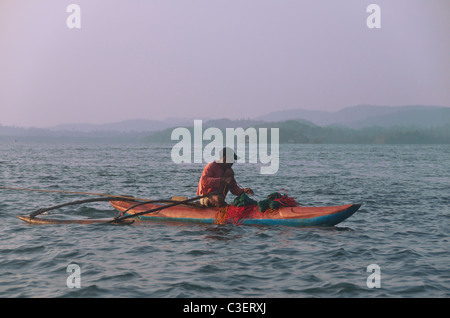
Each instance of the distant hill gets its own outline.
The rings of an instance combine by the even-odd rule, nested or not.
[[[347,127],[358,128],[378,126],[383,127],[390,127],[399,126],[406,127],[411,126],[425,128],[439,127],[450,124],[450,108],[446,108],[444,107],[440,108],[423,109],[412,109],[414,108],[400,109],[395,112],[366,118],[359,121],[350,122],[346,124]]]
[[[240,127],[244,128],[253,127],[259,124],[265,123],[263,122],[265,121],[257,120],[245,119],[233,120],[225,118],[221,119],[216,119],[205,121],[201,124],[205,127],[215,127],[220,129],[224,129],[228,127]],[[191,124],[191,126],[193,122],[192,120]]]
[[[279,143],[308,144],[450,144],[450,124],[438,127],[428,128],[402,127],[368,127],[356,129],[336,125],[320,126],[305,121],[289,120],[284,121],[270,122],[259,123],[253,126],[248,126],[256,129],[263,128],[279,128]],[[171,141],[171,136],[173,129],[170,128],[150,134],[143,139],[144,142],[153,143],[173,143],[178,141]],[[236,128],[238,127],[247,128],[242,125],[235,125],[231,122],[225,127],[219,128],[225,137],[225,128]],[[193,125],[189,125],[185,127],[191,132],[191,139],[193,135]],[[209,121],[203,125],[205,128],[209,126]]]
[[[393,107],[387,106],[360,105],[358,106],[348,107],[336,112],[315,111],[309,110],[297,109],[273,112],[256,118],[257,119],[269,122],[297,119],[301,119],[309,121],[317,125],[322,126],[337,125],[352,128],[359,128],[375,126],[385,127],[400,126],[435,127],[450,124],[450,108],[438,106],[424,106],[418,105]]]
[[[331,112],[297,109],[282,111],[278,111],[254,118],[231,120],[226,118],[218,119],[202,119],[204,127],[215,127],[219,128],[232,127],[251,127],[266,122],[274,122],[292,120],[322,126],[332,125],[353,128],[359,128],[375,126],[385,127],[398,126],[413,126],[425,128],[450,124],[450,108],[435,106],[403,106],[399,107],[360,105],[346,108],[339,111]],[[75,123],[58,125],[45,129],[29,128],[27,133],[44,133],[45,130],[63,133],[86,133],[99,132],[132,133],[155,132],[170,128],[188,126],[193,124],[195,118],[168,118],[163,120],[138,119],[102,124]]]
[[[313,111],[300,109],[274,112],[252,119],[231,120],[226,118],[209,120],[203,119],[203,129],[214,127],[221,129],[242,127],[269,128],[274,127],[279,128],[281,143],[450,143],[450,108],[435,106],[406,106],[398,107],[361,105],[346,108],[336,112]],[[13,127],[0,125],[0,136],[6,140],[17,137],[23,140],[65,140],[123,142],[150,142],[171,143],[171,133],[175,127],[185,127],[193,130],[194,119],[174,118],[160,121],[142,119],[128,120],[106,124],[72,124],[60,125],[46,129]]]
[[[300,109],[290,109],[292,110],[275,111],[255,118],[256,120],[260,120],[268,122],[274,122],[287,120],[294,119],[300,119],[309,121],[317,125],[327,125],[333,122],[333,113],[331,112],[310,110]]]

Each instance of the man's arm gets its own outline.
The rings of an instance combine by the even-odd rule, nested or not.
[[[214,190],[219,189],[221,180],[222,178],[217,176],[217,171],[214,170],[211,166],[212,165],[207,165],[205,168],[201,178],[202,188],[207,189]]]
[[[233,177],[230,182],[229,184],[228,182],[229,189],[231,193],[237,196],[240,196],[244,191],[237,183]]]

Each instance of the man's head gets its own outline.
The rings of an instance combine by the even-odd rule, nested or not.
[[[221,161],[221,163],[223,163],[230,167],[233,165],[234,161],[238,159],[238,156],[235,154],[233,149],[229,147],[224,147],[219,153]]]

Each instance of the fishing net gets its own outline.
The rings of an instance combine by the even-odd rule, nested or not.
[[[231,223],[236,225],[241,224],[247,219],[252,218],[263,218],[268,216],[268,214],[275,213],[282,207],[289,207],[298,206],[298,203],[292,197],[288,197],[286,191],[283,189],[286,193],[281,195],[281,191],[272,193],[265,199],[258,202],[258,201],[251,199],[245,192],[235,199],[231,205],[222,207],[219,208],[215,218],[215,224],[222,224]]]
[[[269,209],[272,210],[276,210],[282,207],[289,207],[298,206],[298,204],[295,200],[294,198],[290,197],[287,196],[287,191],[282,188],[279,192],[274,192],[267,196],[267,199],[259,201],[257,204],[258,205],[259,211],[264,212]],[[286,194],[281,194],[282,189],[283,190],[284,190]]]

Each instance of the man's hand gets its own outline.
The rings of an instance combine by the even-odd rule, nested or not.
[[[254,194],[253,190],[249,188],[244,188],[244,193],[252,195]]]

